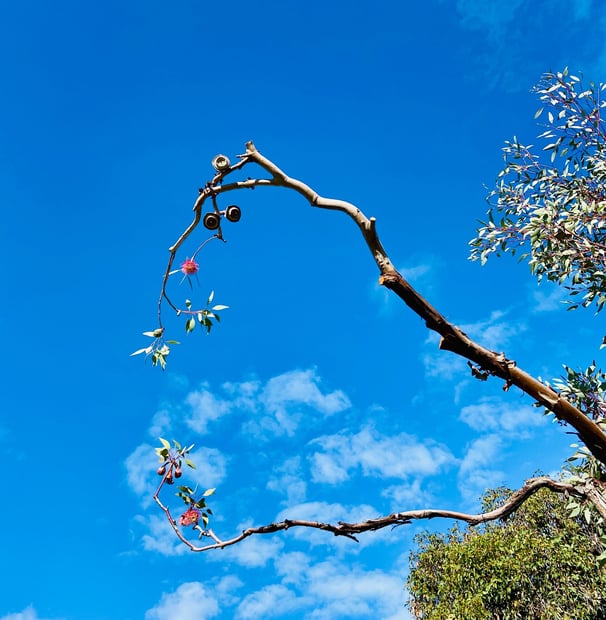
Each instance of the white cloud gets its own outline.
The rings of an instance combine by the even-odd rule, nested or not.
[[[500,310],[494,310],[487,319],[472,323],[462,325],[461,329],[480,344],[485,347],[492,350],[501,351],[516,337],[526,331],[527,327],[524,322],[507,318],[507,312]]]
[[[147,611],[145,615],[145,620],[203,620],[217,616],[220,611],[219,602],[210,589],[200,582],[188,582],[179,586],[175,592],[163,594],[159,603],[153,608]]]
[[[549,287],[548,283],[542,283],[541,289],[536,289],[531,291],[531,313],[536,314],[561,310],[565,308],[563,301],[567,296],[567,291],[563,287],[557,286]],[[546,286],[548,287],[546,291]]]
[[[360,616],[395,620],[409,617],[404,610],[404,593],[402,576],[379,570],[365,571],[357,567],[350,567],[345,564],[332,561],[327,561],[311,566],[308,572],[306,593],[315,601],[314,608],[306,617],[316,620],[328,620]]]
[[[459,474],[459,489],[464,499],[469,502],[474,502],[488,488],[497,486],[503,482],[504,473],[493,466],[502,458],[503,446],[503,441],[501,437],[495,434],[489,434],[475,440],[470,446],[461,463]]]
[[[293,584],[300,587],[304,582],[309,571],[310,557],[304,553],[297,550],[292,552],[284,553],[276,558],[274,564],[277,574],[282,576],[282,583],[287,584]]]
[[[343,433],[321,437],[312,441],[311,445],[318,445],[323,449],[310,456],[312,481],[333,484],[344,481],[353,469],[359,468],[365,476],[384,478],[406,478],[412,475],[429,475],[437,473],[442,467],[454,461],[454,457],[446,447],[429,440],[424,443],[419,442],[414,436],[405,433],[389,436],[384,436],[368,425],[356,434]]]
[[[258,409],[258,393],[262,386],[261,382],[257,380],[251,380],[239,382],[224,382],[221,387],[228,396],[232,405],[236,409],[241,409],[255,411]]]
[[[352,405],[346,395],[340,390],[323,393],[320,387],[320,379],[314,370],[299,371],[294,370],[272,378],[267,383],[258,398],[268,415],[263,416],[256,425],[250,424],[249,428],[258,433],[261,429],[261,436],[266,431],[275,436],[284,435],[293,436],[303,416],[311,410],[329,416],[347,409]]]
[[[257,591],[246,596],[237,608],[236,617],[244,620],[274,617],[281,614],[287,613],[301,606],[301,601],[297,600],[297,595],[282,584],[273,584],[265,587]]]
[[[158,514],[143,515],[139,515],[134,519],[145,528],[146,532],[141,539],[142,545],[144,550],[160,553],[165,556],[174,556],[183,555],[190,550],[178,539],[163,513]]]
[[[265,385],[258,381],[226,382],[221,386],[227,398],[218,397],[205,385],[186,396],[186,402],[191,410],[185,419],[186,425],[197,433],[204,434],[209,432],[211,423],[215,422],[228,414],[238,413],[243,414],[255,413],[255,416],[246,415],[249,420],[244,426],[245,432],[251,433],[254,437],[266,439],[279,436],[293,436],[303,417],[314,413],[329,416],[345,410],[351,406],[349,399],[341,390],[325,391],[321,390],[321,380],[314,370],[291,370],[269,379]]]
[[[489,398],[484,398],[479,403],[465,406],[461,410],[459,419],[475,430],[487,432],[502,431],[507,435],[515,434],[516,438],[528,438],[531,429],[547,424],[547,418],[537,409],[528,405],[521,405],[517,407],[507,404],[500,403],[497,399]]]
[[[6,615],[0,617],[0,620],[43,620],[37,613],[33,606],[30,605],[25,609],[23,611]],[[59,620],[58,618],[54,620]]]
[[[422,291],[425,296],[431,295],[435,288],[435,283],[432,272],[434,265],[436,259],[432,256],[430,260],[407,266],[401,266],[397,267],[398,272],[415,288]],[[396,307],[400,308],[402,302],[395,294],[384,286],[380,285],[377,279],[373,279],[372,290],[372,295],[375,300],[380,303],[379,313],[383,315],[389,315]]]
[[[203,386],[199,390],[189,393],[186,398],[186,402],[190,408],[190,412],[185,421],[188,427],[194,431],[202,435],[209,432],[208,426],[212,422],[227,414],[231,411],[232,407],[230,402],[216,397],[208,390],[207,386]]]
[[[148,434],[155,439],[166,434],[172,428],[172,417],[170,411],[167,409],[161,409],[155,413],[152,419]]]
[[[244,584],[236,575],[227,575],[220,580],[213,588],[213,590],[218,596],[221,603],[228,606],[236,604],[240,600],[239,596],[235,594],[235,591],[242,587]]]
[[[399,569],[392,572],[383,570],[365,570],[358,566],[352,566],[350,560],[342,561],[334,557],[315,563],[310,556],[301,552],[289,552],[275,558],[276,573],[281,577],[280,583],[265,587],[247,596],[240,605],[236,617],[244,619],[269,617],[296,612],[295,616],[319,620],[340,620],[344,618],[380,618],[384,620],[407,620],[411,618],[404,608],[404,577]]]
[[[142,502],[145,505],[150,503],[155,490],[154,481],[159,483],[160,479],[156,474],[158,464],[158,458],[152,446],[148,444],[141,444],[126,458],[125,463],[128,484],[133,492],[141,497]]]
[[[488,434],[473,441],[461,463],[460,468],[460,473],[465,474],[480,467],[494,463],[497,459],[503,444],[502,438],[495,434]]]
[[[303,475],[300,455],[286,460],[283,464],[275,468],[267,483],[267,489],[286,495],[284,502],[288,505],[305,501],[307,485]]]
[[[517,11],[522,4],[524,0],[493,0],[491,3],[484,0],[457,0],[456,5],[463,25],[471,29],[478,30],[485,30],[494,37],[499,36],[514,19]]]
[[[311,465],[312,481],[327,484],[338,484],[346,481],[349,477],[348,467],[340,462],[340,458],[334,454],[322,453],[315,453],[310,457]]]
[[[393,485],[387,487],[381,491],[381,496],[385,497],[391,500],[391,509],[394,511],[403,511],[409,509],[417,509],[430,504],[434,498],[432,494],[422,489],[420,479],[416,479],[408,484]]]
[[[242,566],[250,568],[260,568],[265,566],[279,554],[284,544],[278,537],[256,535],[250,537],[239,543],[216,552],[212,551],[206,556],[208,560],[224,563],[230,561]],[[245,522],[238,525],[235,529],[239,532],[252,526],[252,522]]]
[[[186,472],[188,479],[192,479],[203,488],[209,488],[218,486],[226,478],[226,469],[227,459],[218,449],[205,447],[201,447],[193,450],[188,457],[195,465],[195,469],[187,467],[184,471],[184,478]]]

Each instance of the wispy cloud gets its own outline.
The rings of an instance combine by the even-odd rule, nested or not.
[[[182,584],[173,592],[163,594],[161,599],[155,607],[147,611],[145,615],[145,620],[203,620],[216,617],[221,612],[220,597],[217,593],[223,594],[242,585],[238,580],[228,577],[226,583],[220,582],[213,588],[199,582],[187,582]]]
[[[437,0],[442,4],[453,6],[459,18],[462,29],[474,33],[476,37],[466,37],[466,48],[472,70],[484,75],[487,86],[497,86],[508,91],[527,90],[538,78],[541,73],[547,70],[561,68],[574,61],[576,68],[582,68],[593,73],[596,81],[604,68],[603,62],[606,58],[606,44],[599,43],[606,31],[606,22],[601,5],[589,0],[492,0]],[[532,44],[537,50],[535,54],[529,52],[530,33],[532,33]],[[593,37],[586,37],[586,29],[591,24]],[[549,54],[542,52],[547,47]]]
[[[321,380],[314,369],[289,371],[271,378],[264,384],[259,381],[229,382],[220,386],[224,395],[219,396],[210,390],[208,384],[186,396],[186,402],[191,410],[184,420],[189,428],[199,434],[207,434],[214,423],[228,414],[243,415],[256,413],[244,426],[244,431],[262,439],[285,435],[292,436],[298,428],[302,418],[311,411],[324,416],[329,416],[348,409],[351,405],[345,393],[340,390],[326,391],[322,389]]]
[[[542,283],[541,289],[535,289],[531,291],[531,305],[530,309],[533,314],[538,314],[547,312],[551,312],[564,309],[565,307],[563,303],[567,296],[567,291],[563,287],[553,286],[549,286],[548,283]]]
[[[281,551],[284,545],[283,541],[279,538],[263,537],[255,536],[247,539],[241,543],[224,549],[219,553],[212,553],[207,556],[209,561],[216,561],[222,563],[229,562],[241,566],[249,568],[260,568],[265,566],[272,561]],[[237,524],[234,529],[235,532],[240,532],[254,525],[251,520]]]
[[[272,435],[293,435],[306,411],[303,407],[310,409],[327,416],[343,411],[352,406],[346,395],[340,390],[329,392],[323,392],[320,387],[320,379],[314,370],[301,371],[297,370],[285,373],[269,380],[259,396],[259,401],[263,406],[266,413],[258,422],[249,424],[248,428],[257,434],[265,435],[267,431]]]
[[[404,608],[404,597],[401,576],[381,570],[365,571],[361,568],[331,561],[326,561],[310,566],[306,572],[306,581],[303,591],[316,602],[315,608],[307,613],[306,617],[316,620],[328,620],[359,616],[381,618],[393,620],[407,618]]]
[[[268,489],[285,495],[284,503],[290,505],[304,501],[306,496],[307,484],[305,479],[300,456],[296,456],[286,460],[284,463],[274,468],[272,474],[267,483]]]
[[[479,438],[472,442],[462,460],[459,471],[458,484],[462,497],[469,502],[475,502],[478,498],[487,488],[497,486],[503,482],[505,474],[494,466],[503,458],[502,452],[504,441],[498,434],[490,434]]]
[[[157,485],[157,476],[153,477],[158,466],[158,459],[153,447],[149,444],[145,443],[140,445],[126,458],[125,463],[127,482],[131,490],[141,498],[142,502],[146,505],[150,503],[155,490],[154,481]]]
[[[216,397],[207,387],[203,387],[198,390],[190,393],[186,398],[186,402],[190,407],[190,412],[185,421],[188,427],[192,430],[201,435],[209,433],[209,425],[223,416],[229,413],[232,408],[231,402]]]
[[[174,533],[168,522],[160,512],[156,514],[136,515],[135,520],[145,531],[141,538],[141,545],[144,550],[154,552],[166,556],[178,556],[183,555],[189,551],[186,546],[181,543]]]
[[[310,456],[312,477],[315,482],[335,484],[346,480],[352,471],[359,468],[364,475],[382,478],[397,478],[404,479],[412,475],[431,475],[437,473],[444,466],[452,462],[454,458],[448,448],[430,440],[421,442],[411,435],[404,433],[385,437],[369,425],[357,433],[342,433],[321,437],[313,441],[312,445],[319,445],[321,449]]]
[[[421,479],[417,478],[406,484],[392,485],[385,488],[381,493],[382,496],[391,500],[392,510],[399,511],[421,507],[430,505],[434,498],[433,494],[423,489]]]
[[[528,405],[514,406],[493,398],[484,398],[478,403],[465,406],[461,409],[459,419],[476,431],[489,432],[501,431],[505,436],[514,433],[517,438],[528,438],[531,430],[547,424],[547,418],[537,409]]]
[[[0,617],[0,620],[45,620],[39,616],[33,606],[30,605],[25,609],[23,611],[6,615]],[[60,620],[58,617],[53,620]]]
[[[527,330],[527,326],[525,322],[518,320],[513,320],[511,316],[508,312],[501,310],[494,310],[487,319],[480,320],[476,322],[461,325],[462,330],[485,347],[493,350],[500,351],[504,350],[511,341]]]
[[[278,616],[296,612],[298,616],[318,620],[339,620],[343,618],[366,617],[381,618],[385,620],[406,620],[412,617],[404,609],[403,579],[399,573],[385,570],[366,570],[334,558],[315,564],[308,555],[299,551],[280,555],[275,562],[276,572],[283,577],[280,583],[268,586],[246,596],[238,606],[236,617],[244,619]]]
[[[397,268],[400,274],[415,288],[423,292],[424,296],[430,296],[435,289],[434,269],[437,259],[434,257],[422,259],[415,263],[400,266]],[[390,315],[396,306],[401,307],[402,303],[394,294],[383,286],[382,287],[375,278],[372,284],[372,296],[380,305],[380,314],[385,315]]]
[[[486,31],[492,39],[500,37],[514,19],[524,1],[525,0],[493,0],[489,3],[484,0],[456,0],[456,4],[457,10],[461,18],[462,25],[470,29]]]
[[[247,595],[240,604],[237,609],[236,618],[244,620],[256,620],[260,618],[269,618],[274,617],[300,609],[304,605],[304,601],[300,600],[297,594],[282,584],[273,584],[264,587],[257,591]]]

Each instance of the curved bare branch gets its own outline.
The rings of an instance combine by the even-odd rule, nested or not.
[[[223,541],[212,529],[205,530],[196,525],[194,529],[198,530],[201,537],[210,537],[215,542],[198,547],[185,538],[167,509],[160,501],[157,494],[153,497],[168,517],[170,523],[179,538],[183,542],[194,552],[200,552],[224,548],[238,543],[251,536],[275,533],[297,527],[317,529],[348,538],[357,542],[356,536],[362,533],[409,524],[414,520],[441,518],[463,521],[471,525],[476,525],[505,518],[513,513],[530,497],[544,487],[555,493],[566,494],[591,502],[602,516],[606,517],[606,502],[600,490],[592,485],[578,486],[569,483],[556,481],[546,477],[530,479],[501,506],[487,513],[471,514],[448,510],[429,509],[404,511],[356,523],[339,522],[335,524],[295,519],[289,519],[257,527],[248,528],[235,537]]]
[[[483,376],[493,375],[504,380],[506,389],[514,385],[575,429],[579,437],[598,460],[606,466],[606,435],[597,424],[551,387],[539,381],[518,367],[515,361],[508,359],[504,354],[489,350],[472,340],[434,308],[413,288],[393,266],[377,234],[375,218],[368,218],[358,207],[346,201],[323,197],[302,181],[290,177],[275,164],[260,153],[252,142],[248,142],[239,162],[224,172],[218,173],[206,187],[200,190],[200,195],[194,205],[195,219],[169,249],[170,256],[163,283],[159,303],[166,294],[166,284],[175,255],[178,249],[200,222],[202,209],[206,199],[231,191],[242,189],[252,189],[258,186],[278,186],[292,189],[304,197],[312,206],[344,212],[356,223],[380,271],[379,283],[391,290],[423,320],[428,328],[441,335],[440,347],[463,357],[476,365]],[[248,163],[257,164],[271,176],[267,179],[250,179],[223,185],[223,179],[234,171],[242,169]]]

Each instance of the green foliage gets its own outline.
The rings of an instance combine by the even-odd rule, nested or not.
[[[200,310],[192,309],[192,302],[188,299],[185,300],[185,309],[176,309],[177,317],[184,313],[186,317],[185,326],[186,333],[194,332],[196,325],[196,320],[204,329],[208,335],[214,325],[213,321],[220,322],[219,312],[229,308],[229,306],[219,304],[209,307],[214,297],[214,290],[209,296],[206,303],[206,307]],[[130,356],[135,356],[145,354],[145,359],[150,356],[153,366],[160,366],[164,371],[166,367],[166,359],[170,353],[170,345],[176,345],[181,344],[175,340],[164,340],[164,334],[165,330],[162,326],[152,331],[143,332],[143,335],[154,339],[152,344],[134,351]]]
[[[571,307],[588,306],[595,302],[598,311],[606,304],[606,124],[602,111],[606,104],[601,98],[606,85],[584,87],[579,77],[565,72],[547,73],[535,88],[543,105],[535,117],[542,117],[545,130],[537,139],[547,143],[542,149],[547,158],[535,153],[532,146],[524,146],[515,138],[504,146],[504,167],[498,176],[496,188],[489,195],[488,219],[478,231],[478,235],[471,243],[471,258],[485,263],[491,254],[522,252],[520,260],[527,259],[532,271],[539,279],[543,277],[567,287],[571,296],[582,295]]]
[[[194,444],[184,447],[174,439],[172,444],[161,436],[159,439],[161,446],[154,449],[161,465],[156,472],[162,477],[162,481],[154,497],[156,498],[164,484],[174,484],[174,478],[182,477],[182,464],[185,463],[189,467],[195,470],[195,465],[187,456],[194,447]],[[206,490],[199,496],[196,489],[186,485],[180,485],[176,494],[186,505],[186,512],[181,515],[178,523],[184,527],[191,526],[200,530],[200,536],[206,535],[204,530],[198,526],[201,518],[203,526],[207,528],[212,511],[206,504],[206,498],[214,494],[216,489],[212,488]]]
[[[604,425],[606,418],[606,374],[596,366],[595,361],[583,371],[576,371],[564,365],[566,376],[554,382],[555,386],[565,398],[600,425]]]
[[[508,519],[481,527],[462,529],[456,525],[446,534],[421,534],[414,539],[417,547],[410,555],[411,570],[407,583],[410,594],[408,606],[416,618],[427,620],[476,620],[497,618],[501,620],[554,619],[597,620],[606,618],[606,572],[597,559],[602,550],[596,530],[582,518],[571,519],[565,498],[543,489],[530,498]],[[512,493],[503,488],[486,493],[483,499],[484,510],[493,509]]]
[[[158,365],[164,370],[166,366],[166,358],[170,353],[170,349],[169,345],[176,345],[181,344],[177,341],[173,340],[165,340],[163,336],[165,332],[163,328],[154,329],[156,330],[143,332],[143,335],[154,339],[153,343],[147,347],[141,348],[132,353],[131,356],[136,356],[144,353],[146,358],[151,356],[152,365],[154,366]]]

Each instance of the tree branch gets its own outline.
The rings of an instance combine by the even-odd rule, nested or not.
[[[456,326],[450,323],[413,288],[393,266],[377,235],[374,218],[367,218],[358,207],[348,202],[322,197],[303,182],[289,177],[271,161],[259,153],[252,142],[248,142],[242,160],[256,163],[272,175],[272,184],[293,189],[307,199],[312,206],[344,212],[351,217],[358,226],[380,271],[379,283],[391,290],[399,297],[426,323],[427,327],[441,335],[440,349],[451,351],[477,364],[487,373],[505,380],[507,386],[515,385],[543,406],[554,413],[557,418],[570,424],[595,457],[606,466],[606,436],[599,426],[550,387],[542,383],[517,367],[515,362],[506,358],[504,354],[491,351],[474,342]]]
[[[556,481],[546,477],[530,479],[501,506],[487,513],[471,514],[448,510],[425,509],[393,513],[389,515],[356,523],[349,523],[340,521],[336,524],[294,519],[286,519],[282,521],[244,530],[238,535],[230,539],[221,540],[212,529],[204,530],[197,525],[193,528],[200,532],[200,537],[206,536],[213,539],[214,543],[198,547],[186,539],[178,529],[167,508],[161,504],[156,494],[154,498],[167,515],[179,538],[194,552],[201,552],[213,549],[221,549],[238,543],[251,536],[267,534],[283,531],[296,527],[318,529],[351,539],[357,542],[356,536],[365,532],[409,524],[414,520],[441,518],[463,521],[471,525],[476,525],[505,518],[513,513],[530,497],[544,487],[556,493],[572,495],[591,502],[598,510],[602,516],[606,515],[606,503],[600,491],[591,484],[579,487],[569,483]]]

